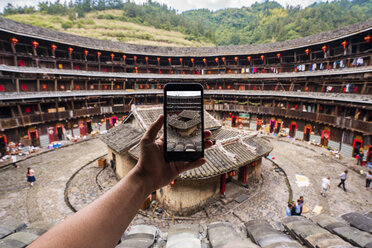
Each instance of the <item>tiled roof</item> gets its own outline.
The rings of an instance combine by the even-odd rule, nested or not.
[[[173,127],[178,129],[185,130],[195,127],[197,125],[201,122],[200,118],[198,119],[192,119],[187,121],[183,121],[176,118],[171,118],[173,119],[169,119],[168,124]]]
[[[132,112],[137,120],[138,120],[143,128],[146,129],[162,114],[163,114],[163,106],[147,106],[149,105],[143,106],[133,105],[132,108]],[[218,129],[222,125],[206,111],[204,111],[204,128],[209,130],[212,129]]]
[[[136,128],[133,126],[129,124],[121,124],[109,130],[107,134],[100,137],[101,140],[105,143],[112,149],[119,154],[127,150],[139,142],[141,138],[144,133],[143,130]]]
[[[370,30],[372,29],[372,19],[359,23],[354,24],[335,30],[321,33],[297,39],[273,43],[266,43],[249,45],[231,46],[205,47],[160,47],[139,45],[101,40],[64,33],[49,29],[42,28],[22,23],[0,17],[0,30],[9,32],[15,35],[32,37],[81,47],[113,52],[159,56],[181,56],[185,57],[198,56],[213,56],[258,54],[283,51],[290,49],[302,48],[307,46],[327,43],[339,39],[343,39],[349,36]]]
[[[190,119],[194,119],[198,117],[199,117],[199,113],[198,111],[188,110],[184,110],[177,116],[184,118]]]
[[[211,139],[214,140],[223,140],[232,138],[236,137],[240,135],[247,135],[247,134],[235,129],[230,128],[226,128],[224,127],[219,129],[218,129],[212,132],[212,136]]]
[[[241,139],[231,139],[225,142],[227,143],[222,145],[223,149],[217,145],[205,150],[205,157],[207,161],[203,166],[185,172],[180,175],[179,178],[184,179],[197,179],[213,177],[230,171],[252,162],[266,155],[272,151],[272,147],[267,141],[261,141],[261,138],[257,137],[247,137],[243,144]],[[140,150],[140,146],[136,145],[129,150],[129,154],[136,159],[139,159]],[[254,153],[248,146],[244,145],[247,141],[249,145],[256,144],[256,150]],[[229,153],[235,157],[236,158],[232,158]]]

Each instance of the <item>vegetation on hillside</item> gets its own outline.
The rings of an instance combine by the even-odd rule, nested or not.
[[[200,44],[207,45],[213,44],[218,45],[234,45],[272,42],[298,38],[342,27],[347,25],[366,20],[372,16],[372,0],[337,0],[330,2],[317,2],[303,9],[299,6],[288,6],[284,7],[274,1],[266,1],[262,3],[256,3],[248,7],[232,8],[216,11],[211,11],[206,9],[192,10],[180,13],[164,4],[160,4],[151,0],[139,5],[129,1],[117,0],[76,0],[67,4],[57,0],[54,4],[47,1],[39,3],[37,8],[25,6],[18,7],[8,4],[3,12],[4,16],[16,19],[22,14],[30,16],[38,13],[52,15],[56,18],[61,18],[60,28],[67,30],[77,28],[81,29],[94,23],[98,20],[106,20],[103,25],[113,22],[117,25],[121,23],[133,23],[165,30],[170,32],[174,31],[182,33],[191,46]],[[123,31],[119,34],[113,34],[116,40],[128,41],[128,35]],[[43,23],[38,26],[56,28],[56,25]],[[152,40],[152,37],[138,37],[138,39]],[[173,43],[170,39],[168,43]],[[37,23],[30,23],[36,25]]]

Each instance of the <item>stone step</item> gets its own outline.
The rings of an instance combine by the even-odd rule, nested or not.
[[[353,212],[352,213],[348,213],[341,216],[344,220],[345,220],[352,226],[357,228],[362,231],[367,232],[372,234],[372,218],[370,218],[365,215],[359,213]]]
[[[258,247],[258,246],[253,243],[250,239],[243,239],[236,231],[233,227],[231,223],[227,222],[215,222],[217,223],[212,223],[208,225],[208,237],[212,248],[233,247],[259,248]],[[233,244],[230,242],[234,240]]]

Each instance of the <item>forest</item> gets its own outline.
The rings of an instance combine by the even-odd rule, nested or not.
[[[40,2],[37,7],[23,6],[13,6],[9,2],[1,14],[6,17],[6,15],[40,13],[68,16],[69,20],[62,24],[63,28],[67,29],[88,13],[97,12],[97,19],[115,19],[125,22],[130,22],[162,29],[178,31],[186,35],[187,40],[203,41],[218,45],[240,45],[256,43],[266,43],[298,38],[338,28],[355,23],[367,20],[372,17],[372,0],[337,0],[329,2],[317,2],[305,8],[298,6],[282,6],[274,1],[256,2],[250,6],[239,8],[230,8],[213,11],[206,9],[191,10],[180,13],[176,10],[166,5],[150,0],[142,4],[137,4],[128,0],[77,0],[66,2],[58,0],[54,2],[46,1]],[[99,14],[101,10],[122,10],[122,16],[110,15],[109,11]]]

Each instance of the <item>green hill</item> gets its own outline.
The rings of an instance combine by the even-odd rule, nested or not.
[[[3,13],[4,17],[34,25],[90,37],[140,44],[167,46],[202,46],[225,45],[236,45],[273,42],[298,38],[338,28],[358,22],[364,21],[372,17],[372,0],[337,0],[330,2],[315,3],[303,9],[298,6],[288,6],[284,7],[274,1],[266,1],[262,3],[256,3],[248,7],[223,9],[218,11],[211,11],[206,9],[192,10],[180,13],[166,5],[149,0],[140,6],[129,1],[117,0],[77,0],[62,4],[59,0],[54,3],[46,2],[40,3],[37,8],[24,6],[18,7],[8,4]]]

